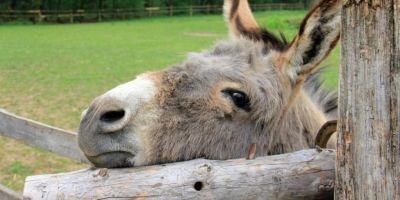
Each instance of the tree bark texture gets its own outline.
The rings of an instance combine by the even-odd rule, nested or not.
[[[335,199],[385,199],[389,200],[400,199],[399,178],[400,156],[399,152],[400,130],[400,30],[399,16],[400,0],[344,0],[342,14],[342,65],[340,71],[340,84],[338,138],[336,169],[336,178]]]

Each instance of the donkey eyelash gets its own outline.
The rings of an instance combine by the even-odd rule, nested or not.
[[[237,107],[247,112],[250,112],[251,109],[250,104],[250,100],[246,93],[243,92],[235,89],[228,89],[230,88],[220,91],[224,94],[230,98],[235,105]]]

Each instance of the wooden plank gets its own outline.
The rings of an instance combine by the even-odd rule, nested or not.
[[[67,173],[48,175],[31,176],[26,179],[23,197],[29,199],[153,199],[264,199],[332,199],[335,174],[335,150],[324,150],[320,152],[310,149],[293,153],[273,156],[261,157],[251,160],[240,159],[221,161],[214,161],[201,159],[164,165],[119,169],[88,169]]]
[[[6,111],[0,108],[0,135],[16,139],[34,147],[38,147],[68,158],[78,161],[83,162],[88,162],[79,148],[77,142],[77,134],[72,132],[53,127],[45,124],[21,117],[17,116]]]
[[[0,200],[20,200],[22,199],[22,195],[4,186],[0,184]]]

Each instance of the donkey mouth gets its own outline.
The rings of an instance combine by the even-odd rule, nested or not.
[[[133,167],[134,165],[134,159],[135,155],[129,152],[123,151],[114,151],[112,152],[106,152],[95,156],[91,156],[85,155],[90,162],[96,167],[101,168],[116,168]]]

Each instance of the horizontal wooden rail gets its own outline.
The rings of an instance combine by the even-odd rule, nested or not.
[[[0,184],[0,200],[22,200],[22,195],[4,186]]]
[[[16,139],[34,147],[38,147],[57,154],[63,156],[67,157],[74,160],[82,162],[88,162],[79,148],[77,142],[77,134],[72,132],[53,127],[45,124],[21,117],[17,116],[6,111],[0,108],[0,135]]]
[[[240,159],[221,161],[216,161],[200,159],[190,161],[153,166],[121,169],[88,169],[67,173],[48,175],[31,176],[26,179],[23,196],[27,199],[148,199],[332,199],[335,175],[335,151],[331,150],[319,151],[312,149],[292,153],[273,156],[261,157],[251,160]]]

